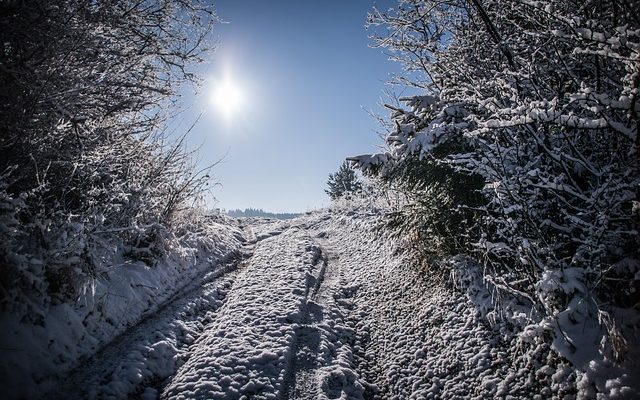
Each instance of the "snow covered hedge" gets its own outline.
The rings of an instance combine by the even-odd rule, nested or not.
[[[74,365],[78,357],[90,354],[157,305],[218,258],[231,255],[238,246],[235,228],[221,217],[209,217],[193,211],[208,183],[207,171],[197,172],[181,140],[170,141],[166,123],[172,114],[180,86],[199,81],[192,68],[208,50],[211,26],[217,20],[208,1],[193,0],[88,1],[72,0],[5,1],[0,4],[0,30],[2,37],[0,59],[0,316],[2,320],[3,386],[21,381],[27,392],[38,389],[30,383]]]
[[[36,0],[28,2],[3,2],[0,6],[0,27],[3,45],[0,60],[0,229],[2,233],[0,260],[2,265],[0,309],[34,321],[51,304],[75,300],[85,292],[88,284],[104,272],[115,246],[127,249],[129,257],[152,264],[162,254],[165,235],[160,232],[189,223],[188,210],[207,184],[208,175],[194,172],[190,155],[180,141],[173,143],[167,139],[166,121],[180,85],[198,80],[190,69],[207,49],[206,45],[215,16],[207,2],[174,0],[120,1],[115,2],[66,0],[53,2]]]
[[[458,0],[449,2],[401,0],[397,9],[372,12],[369,20],[377,44],[390,50],[393,58],[402,62],[408,73],[404,79],[425,91],[424,95],[401,99],[406,108],[391,107],[395,129],[388,133],[386,153],[353,157],[352,161],[364,171],[381,177],[407,193],[414,201],[401,212],[397,224],[413,233],[416,247],[435,234],[449,244],[438,254],[443,257],[461,253],[481,263],[483,281],[491,287],[496,305],[517,303],[529,311],[525,318],[513,319],[526,332],[552,332],[558,346],[568,358],[588,347],[573,337],[577,326],[589,326],[601,340],[602,356],[618,363],[624,360],[627,341],[633,341],[640,290],[640,197],[639,143],[640,109],[640,28],[636,3],[613,0],[597,1]],[[438,231],[438,225],[450,229],[450,233]],[[457,237],[463,243],[449,243]]]

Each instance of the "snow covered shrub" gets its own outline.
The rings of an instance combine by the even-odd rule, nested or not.
[[[342,196],[331,201],[329,208],[332,210],[348,214],[358,213],[362,212],[368,215],[385,215],[389,213],[398,211],[407,202],[404,194],[390,187],[380,179],[373,179],[365,178],[360,181],[361,186],[359,190],[348,196]]]
[[[6,191],[8,170],[0,177],[0,233],[2,240],[0,240],[0,289],[0,308],[5,309],[10,308],[14,311],[16,307],[23,309],[29,307],[12,301],[16,296],[15,292],[22,289],[41,286],[42,272],[42,264],[37,262],[30,262],[29,257],[22,252],[17,251],[20,247],[25,235],[20,223],[18,215],[25,204],[23,197],[15,197]]]
[[[0,30],[3,34],[0,59],[0,171],[4,171],[0,177],[4,226],[2,233],[3,268],[11,272],[2,276],[2,296],[22,290],[23,295],[66,300],[76,298],[93,276],[100,274],[108,256],[119,246],[130,247],[139,259],[146,250],[155,258],[161,246],[156,227],[172,228],[179,217],[205,187],[208,175],[194,172],[190,156],[181,141],[171,142],[166,131],[166,121],[181,84],[198,82],[189,65],[201,60],[215,16],[208,2],[196,0],[93,1],[64,0],[55,2],[36,0],[27,2],[11,1],[0,3]]]
[[[405,100],[407,109],[392,112],[397,126],[387,139],[389,150],[383,154],[354,157],[355,163],[366,172],[393,175],[404,181],[402,165],[413,160],[435,160],[449,168],[429,186],[436,188],[458,173],[481,177],[484,204],[478,208],[462,199],[478,219],[478,232],[461,238],[462,244],[452,248],[482,263],[484,279],[504,295],[532,305],[531,323],[546,323],[555,330],[555,335],[571,343],[571,326],[596,319],[614,358],[621,359],[625,341],[631,333],[619,323],[620,307],[637,307],[639,284],[639,221],[637,208],[640,184],[638,127],[640,123],[640,23],[637,12],[638,3],[614,0],[568,1],[458,0],[449,2],[401,0],[398,7],[387,12],[377,10],[369,16],[377,45],[390,49],[393,58],[403,62],[408,74],[404,79],[427,93]],[[420,220],[429,221],[433,216],[422,214],[428,193],[414,191],[413,204],[398,223],[410,227]],[[438,150],[453,143],[464,144],[439,158]],[[433,203],[445,214],[449,203]]]
[[[404,194],[409,200],[402,208],[387,215],[387,226],[396,236],[405,238],[413,255],[414,261],[432,273],[444,273],[440,266],[441,261],[458,254],[470,252],[470,243],[478,239],[478,222],[481,217],[479,210],[484,204],[484,199],[480,193],[483,183],[482,177],[457,171],[441,159],[455,146],[447,146],[441,146],[431,154],[421,158],[413,153],[395,164],[381,176],[388,186]]]

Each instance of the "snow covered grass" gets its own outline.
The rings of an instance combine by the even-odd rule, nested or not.
[[[381,399],[484,398],[540,399],[547,398],[587,399],[596,398],[637,398],[639,386],[633,379],[638,373],[637,343],[628,343],[630,351],[623,365],[616,367],[597,351],[598,343],[593,343],[593,327],[599,327],[597,322],[575,312],[571,318],[579,318],[570,323],[568,317],[558,323],[565,327],[562,334],[556,324],[525,326],[516,323],[528,320],[522,313],[530,309],[505,297],[495,298],[490,284],[483,280],[481,271],[475,275],[473,265],[458,260],[458,273],[450,285],[444,285],[412,267],[403,254],[402,244],[388,239],[377,229],[379,218],[371,209],[348,209],[342,206],[312,215],[317,220],[308,224],[322,232],[338,253],[345,277],[353,291],[353,310],[345,317],[355,325],[355,341],[352,348],[360,383],[366,388],[364,397]],[[576,347],[569,350],[568,339]]]
[[[0,367],[0,384],[5,398],[33,398],[50,389],[62,375],[96,352],[120,334],[146,316],[152,314],[182,288],[197,277],[215,269],[220,264],[237,255],[242,235],[232,220],[223,218],[200,224],[198,232],[184,233],[180,238],[162,230],[163,253],[151,263],[127,259],[122,248],[115,248],[109,260],[113,263],[94,279],[86,292],[74,302],[60,302],[47,308],[35,323],[25,318],[20,319],[15,313],[4,312],[0,316],[0,349],[2,360]]]
[[[155,398],[162,387],[166,378],[173,376],[188,357],[190,349],[215,318],[216,311],[220,308],[233,284],[237,273],[238,260],[235,259],[206,274],[201,280],[197,279],[183,289],[165,306],[119,337],[75,371],[53,390],[47,397],[55,399],[95,399],[128,398],[139,396],[143,398]]]

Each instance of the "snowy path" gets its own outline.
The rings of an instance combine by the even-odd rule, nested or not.
[[[111,343],[73,371],[68,378],[48,396],[54,399],[116,398],[134,397],[155,398],[158,388],[162,387],[166,378],[172,376],[188,356],[196,340],[211,322],[217,310],[224,302],[245,260],[252,255],[253,243],[248,242],[238,257],[223,264],[215,266],[174,295],[152,315],[128,330]]]
[[[502,341],[502,333],[482,319],[463,293],[427,281],[404,260],[398,245],[381,238],[374,228],[376,216],[317,213],[291,221],[246,221],[244,258],[216,268],[184,290],[155,315],[131,329],[80,368],[59,388],[56,398],[212,399],[231,400],[391,399],[504,398],[522,399],[560,397],[571,392],[572,371],[565,366],[549,367],[546,363],[538,364],[526,354],[513,352],[514,344]]]
[[[47,397],[56,399],[107,398],[224,399],[311,399],[339,397],[344,392],[360,397],[363,390],[352,367],[350,346],[354,339],[353,330],[344,325],[344,314],[349,308],[348,301],[342,300],[344,283],[340,277],[340,262],[334,250],[322,236],[302,225],[283,222],[254,221],[245,231],[247,242],[241,258],[216,267],[171,298],[157,313],[131,328],[77,369]]]
[[[331,226],[336,221],[320,218],[293,223],[256,221],[245,230],[247,241],[243,258],[216,268],[173,297],[158,313],[132,328],[78,369],[59,389],[53,398],[68,399],[92,398],[235,399],[345,399],[384,398],[394,392],[394,370],[401,367],[407,355],[402,346],[410,345],[413,357],[414,347],[427,340],[423,332],[415,344],[407,344],[405,329],[394,330],[394,324],[406,308],[389,307],[390,299],[379,295],[396,288],[370,287],[379,277],[369,275],[377,268],[361,268],[369,262],[387,264],[390,269],[398,267],[388,259],[389,251],[371,243],[362,245],[342,227]],[[401,394],[417,388],[410,376],[399,381]],[[426,292],[409,290],[404,305],[416,301]],[[371,332],[372,325],[380,329]],[[358,294],[361,287],[369,288]],[[390,342],[385,335],[393,335]]]
[[[296,328],[304,317],[304,305],[310,286],[310,278],[319,261],[319,251],[302,230],[292,228],[258,242],[253,256],[239,275],[236,284],[212,325],[204,334],[188,360],[162,394],[164,398],[234,399],[247,394],[257,399],[277,399],[287,389],[287,370],[296,338]]]

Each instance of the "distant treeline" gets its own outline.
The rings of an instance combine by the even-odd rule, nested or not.
[[[244,210],[237,209],[233,210],[228,210],[227,213],[229,216],[238,218],[239,217],[259,217],[281,219],[291,219],[297,217],[302,214],[296,213],[276,213],[266,212],[261,209],[248,208]]]

